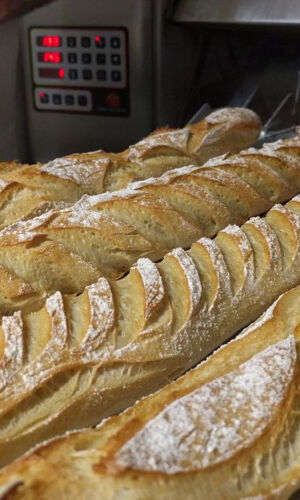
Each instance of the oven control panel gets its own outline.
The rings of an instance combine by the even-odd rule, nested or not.
[[[35,108],[40,111],[75,112],[122,116],[128,116],[129,112],[128,37],[127,31],[123,28],[43,28],[30,28],[30,41],[32,68],[33,98]]]

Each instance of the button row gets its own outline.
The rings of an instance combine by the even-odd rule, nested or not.
[[[96,77],[98,81],[106,81],[108,78],[108,72],[104,70],[100,70],[96,71]],[[93,73],[92,71],[87,69],[81,72],[81,76],[83,80],[92,80],[93,78]],[[68,75],[69,79],[73,80],[77,80],[79,77],[79,71],[76,69],[71,69],[68,71]],[[121,72],[116,70],[115,71],[111,71],[111,80],[115,82],[121,81]]]
[[[65,104],[68,106],[72,106],[77,103],[80,106],[87,106],[88,102],[87,96],[85,95],[78,95],[75,102],[75,96],[71,94],[67,94],[63,96],[59,94],[54,94],[50,95],[46,93],[42,92],[44,93],[40,93],[40,102],[43,104],[49,104],[51,99],[52,104],[57,105]]]
[[[96,57],[96,63],[99,65],[105,65],[107,61],[107,57],[106,54],[97,54]],[[111,64],[114,65],[120,65],[121,63],[121,58],[120,54],[111,54],[110,59]],[[81,53],[81,62],[84,64],[91,64],[92,62],[92,58],[91,54],[87,53],[83,53],[82,55]],[[68,62],[71,64],[76,64],[78,61],[78,55],[79,54],[70,52],[67,55]]]
[[[104,48],[108,45],[108,40],[103,36],[96,36],[93,38],[86,36],[82,36],[78,41],[76,37],[72,36],[68,36],[67,39],[67,46],[70,47],[76,47],[80,42],[81,47],[88,48],[86,47],[91,47],[93,42],[97,48]],[[120,37],[111,37],[110,40],[110,47],[113,48],[120,48],[121,44],[121,40]]]
[[[67,47],[74,48],[80,46],[84,48],[88,48],[94,45],[95,47],[100,48],[104,48],[109,46],[114,49],[117,49],[121,47],[121,38],[117,36],[110,37],[100,36],[94,36],[96,37],[86,36],[77,37],[75,36],[66,36],[66,43]],[[50,37],[52,41],[52,39],[57,38],[57,43],[45,44],[39,35],[36,39],[36,43],[38,46],[42,45],[56,47],[62,46],[62,41],[61,37]]]
[[[58,89],[46,87],[44,88],[40,87],[35,89],[35,103],[37,108],[42,110],[71,111],[86,112],[92,111],[92,96],[90,91],[82,90]]]

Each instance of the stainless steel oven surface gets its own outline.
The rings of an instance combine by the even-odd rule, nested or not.
[[[26,4],[27,11],[1,23],[0,32],[2,62],[0,71],[1,111],[0,115],[1,125],[0,151],[2,160],[42,161],[71,152],[98,149],[118,151],[135,142],[155,128],[163,125],[182,126],[203,106],[214,108],[229,105],[242,105],[251,107],[261,115],[268,131],[288,129],[298,123],[298,106],[299,90],[298,77],[300,46],[299,30],[300,16],[299,2],[282,0],[275,3],[265,0],[252,2],[231,0],[225,3],[220,0],[214,2],[190,0],[181,1],[159,0],[112,0],[108,2],[96,0],[33,0],[29,3],[18,0],[10,3],[6,0],[0,14],[2,18],[17,5]]]
[[[24,16],[22,20],[21,34],[26,100],[26,113],[28,118],[29,154],[33,160],[42,160],[68,152],[104,148],[110,150],[123,148],[141,134],[146,134],[152,125],[151,103],[152,97],[151,82],[152,78],[150,28],[151,11],[149,2],[130,0],[126,2],[112,1],[111,2],[64,0],[51,3]]]
[[[60,0],[44,2],[33,0],[32,5],[44,4],[1,25],[0,30],[0,41],[3,48],[0,89],[4,100],[1,117],[6,136],[0,144],[2,159],[20,159],[24,161],[42,161],[71,152],[103,148],[107,150],[118,151],[135,142],[158,126],[167,124],[174,125],[179,124],[183,104],[190,87],[192,61],[196,53],[191,48],[192,44],[197,45],[188,26],[172,22],[170,18],[173,8],[172,2],[164,0],[112,0],[108,2],[96,0]]]

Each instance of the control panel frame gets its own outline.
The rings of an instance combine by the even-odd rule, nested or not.
[[[28,33],[32,89],[32,96],[34,109],[39,112],[49,112],[73,114],[81,114],[126,117],[130,116],[129,53],[129,40],[128,29],[124,26],[39,26],[35,25],[28,28]],[[124,76],[120,81],[114,82],[110,81],[106,82],[85,81],[83,78],[73,81],[69,78],[65,79],[40,78],[37,71],[41,68],[64,68],[65,72],[74,70],[74,65],[69,63],[69,67],[65,66],[66,60],[59,63],[44,63],[37,60],[38,54],[51,51],[51,47],[39,46],[35,42],[36,37],[51,36],[57,36],[62,38],[81,37],[91,38],[104,33],[109,40],[121,35],[121,44],[122,48],[121,55],[123,61],[120,66]],[[71,50],[79,57],[89,52],[93,58],[88,66],[83,63],[76,63],[76,71],[84,71],[92,67],[94,72],[103,71],[103,65],[93,64],[97,54],[114,55],[116,48],[110,47],[114,52],[108,54],[108,47],[97,47],[95,42],[91,52],[88,47],[77,46],[72,48],[63,45],[52,48],[57,52],[61,53],[64,59]],[[38,100],[39,91],[47,96],[47,86],[49,89],[48,94],[50,99],[48,103],[43,103]],[[55,95],[61,97],[62,105],[57,105],[52,102],[53,89],[58,89]],[[74,106],[67,105],[65,100],[66,90],[69,90],[68,95],[74,95]],[[86,97],[86,105],[80,106],[77,97],[80,90]],[[113,72],[111,63],[107,67]],[[107,101],[112,104],[107,106]]]

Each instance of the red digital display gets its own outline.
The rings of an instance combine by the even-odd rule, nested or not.
[[[59,36],[55,36],[43,36],[42,39],[42,46],[47,47],[59,47],[61,44],[61,37]]]
[[[65,76],[65,71],[62,67],[61,69],[50,67],[45,67],[43,68],[39,68],[39,77],[41,78],[45,78],[49,79],[51,78],[58,79],[56,78],[63,79]]]
[[[60,63],[62,60],[61,53],[59,52],[44,52],[43,55],[43,62],[58,63]]]

